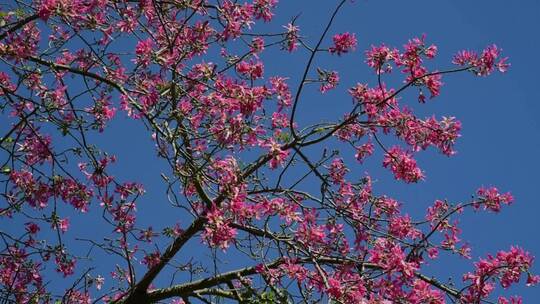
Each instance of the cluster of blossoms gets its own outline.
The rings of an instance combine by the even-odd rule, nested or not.
[[[513,247],[508,251],[500,251],[494,256],[490,256],[475,263],[475,271],[465,274],[463,279],[471,284],[461,299],[466,303],[477,303],[479,299],[488,297],[493,291],[495,287],[495,281],[498,280],[503,288],[507,288],[513,284],[519,282],[522,273],[527,273],[531,266],[533,260],[532,256],[519,247]],[[540,282],[540,276],[533,276],[529,273],[527,277],[527,284],[536,284]],[[508,303],[508,300],[501,297],[499,303]]]
[[[321,93],[324,93],[335,88],[338,85],[339,81],[339,76],[337,72],[333,71],[319,70],[319,76],[318,81],[322,82],[321,83],[320,88]]]
[[[430,263],[445,251],[471,257],[470,247],[462,240],[456,216],[468,207],[496,212],[513,201],[513,197],[494,188],[480,188],[472,203],[454,205],[439,199],[427,210],[425,220],[417,221],[403,210],[404,204],[386,195],[376,196],[370,175],[354,180],[348,157],[362,163],[379,147],[385,151],[382,163],[399,180],[412,184],[425,178],[412,154],[433,147],[448,156],[453,155],[462,124],[453,117],[419,119],[397,96],[408,87],[418,87],[420,103],[441,94],[443,71],[428,69],[425,63],[437,56],[437,46],[426,43],[425,37],[411,39],[400,49],[374,45],[365,52],[365,63],[377,74],[377,85],[358,84],[348,90],[353,100],[352,110],[344,113],[341,122],[324,122],[301,128],[303,121],[294,117],[303,102],[302,88],[305,83],[316,83],[321,94],[337,88],[340,81],[339,71],[314,68],[320,50],[340,57],[356,50],[358,43],[355,33],[344,32],[320,39],[330,47],[311,49],[310,37],[302,37],[295,18],[277,33],[256,33],[256,22],[272,22],[278,0],[217,1],[197,0],[170,1],[38,0],[12,6],[22,8],[1,15],[0,58],[7,69],[0,73],[0,106],[15,122],[0,144],[10,156],[1,169],[7,204],[0,209],[0,216],[20,226],[22,237],[1,232],[5,245],[0,255],[0,288],[7,301],[31,304],[39,300],[87,304],[100,298],[91,287],[101,291],[105,277],[81,272],[85,261],[68,248],[79,216],[100,213],[110,237],[95,236],[90,247],[118,255],[120,261],[110,273],[113,283],[100,299],[130,304],[138,302],[138,295],[156,302],[179,296],[173,303],[189,303],[189,297],[203,302],[211,291],[242,302],[287,302],[297,291],[309,301],[370,304],[411,303],[445,304],[445,296],[464,303],[477,303],[491,295],[497,280],[504,289],[518,282],[526,274],[528,285],[538,284],[540,277],[531,274],[532,256],[516,246],[481,260],[463,278],[466,287],[457,295],[453,288],[423,275],[426,253]],[[94,131],[105,132],[117,115],[117,107],[136,122],[146,126],[157,156],[169,167],[160,174],[166,184],[166,196],[174,211],[151,225],[139,218],[145,209],[136,201],[145,191],[137,182],[122,182],[110,174],[117,159],[93,145]],[[180,252],[198,236],[205,247],[246,255],[246,268],[220,276],[218,266],[210,278],[210,263],[196,256],[173,266],[192,278],[178,288],[161,289],[152,281]],[[310,62],[296,92],[289,88],[298,81],[271,74],[263,53],[275,45],[289,53],[302,48],[310,52]],[[490,46],[479,54],[465,50],[455,55],[453,63],[482,77],[509,68],[498,47]],[[60,297],[45,283],[49,265],[66,280],[77,278]],[[349,154],[308,148],[335,138],[353,148]],[[382,77],[396,69],[403,73],[403,87],[394,89]],[[391,134],[403,143],[387,149],[379,137]],[[178,213],[195,220],[185,230],[179,225]],[[298,178],[292,170],[304,165],[310,171]],[[519,303],[519,298],[500,298],[499,304]],[[322,151],[320,160],[312,161],[313,154]],[[259,275],[265,280],[251,280],[252,275]],[[172,225],[167,225],[168,216],[175,217]],[[71,43],[69,39],[79,39],[84,43]]]
[[[35,179],[32,173],[28,171],[13,171],[10,175],[10,179],[14,185],[12,192],[13,197],[17,196],[21,199],[25,201],[34,208],[42,209],[47,207],[50,199],[56,197],[60,198],[65,202],[70,204],[79,211],[84,212],[88,211],[88,206],[93,196],[93,191],[86,186],[72,179],[59,176],[55,176],[51,184],[46,183]]]
[[[511,64],[507,63],[508,58],[506,57],[499,59],[501,50],[495,45],[486,47],[480,55],[473,51],[464,50],[455,55],[453,62],[454,64],[462,66],[469,66],[474,73],[480,76],[485,76],[489,75],[496,69],[500,72],[506,72],[510,65]]]
[[[35,293],[38,297],[43,291],[43,279],[39,270],[41,266],[40,264],[33,261],[25,250],[13,246],[9,246],[6,251],[6,254],[0,257],[0,284],[11,287],[15,295],[16,301],[20,303],[29,303],[32,299],[31,295]]]
[[[477,210],[482,205],[486,209],[495,212],[499,212],[501,209],[501,204],[507,205],[511,204],[514,200],[513,196],[508,192],[503,194],[499,193],[498,189],[495,187],[485,188],[483,187],[477,190],[477,195],[479,196],[479,200],[475,204],[474,206]]]
[[[289,150],[282,149],[281,145],[277,142],[272,139],[271,139],[263,144],[263,146],[267,148],[269,152],[269,154],[271,158],[269,164],[270,169],[275,169],[279,167],[277,166],[283,165],[287,158],[289,154]]]
[[[236,229],[230,227],[230,219],[228,219],[224,216],[224,212],[215,206],[213,206],[212,209],[207,212],[206,216],[208,223],[202,235],[202,239],[210,246],[220,247],[221,249],[225,249],[229,247],[231,242],[232,242],[237,234]]]
[[[26,161],[29,165],[42,164],[46,161],[52,161],[52,156],[51,137],[47,135],[42,135],[33,130],[28,130],[26,135],[24,141],[20,144],[19,151],[24,153]]]
[[[391,62],[399,62],[400,55],[399,50],[395,49],[391,49],[385,45],[377,46],[372,45],[370,49],[365,52],[366,60],[367,65],[375,70],[377,74],[386,73],[390,73],[392,70]]]
[[[365,158],[373,154],[374,150],[374,147],[372,143],[370,142],[369,142],[356,147],[356,151],[355,156],[356,160],[362,163]]]
[[[244,3],[243,5],[237,4],[229,0],[225,0],[221,6],[222,12],[221,18],[227,23],[222,35],[222,39],[227,40],[231,38],[237,38],[241,35],[244,28],[250,28],[255,23],[253,19],[256,18],[261,18],[266,21],[270,21],[272,17],[271,8],[277,4],[273,1],[257,1],[255,5],[248,3]]]
[[[259,61],[255,62],[251,61],[249,62],[243,61],[236,65],[236,70],[243,76],[251,80],[254,80],[263,77],[263,73],[264,69],[263,63]]]
[[[355,50],[357,44],[357,40],[355,34],[351,34],[347,32],[346,33],[338,34],[334,35],[333,39],[334,45],[328,49],[330,53],[340,55],[344,53]]]
[[[343,183],[345,175],[349,170],[346,167],[342,159],[338,158],[337,158],[332,161],[329,170],[330,179],[334,184],[338,184]]]
[[[112,106],[110,98],[104,97],[97,100],[96,101],[93,107],[85,109],[94,115],[95,123],[99,131],[102,132],[105,128],[107,122],[112,120],[116,113],[116,108]]]
[[[453,146],[460,135],[461,127],[461,123],[453,117],[445,117],[439,122],[434,116],[423,120],[417,118],[408,110],[392,109],[379,117],[378,122],[383,128],[384,132],[388,133],[390,130],[394,130],[397,137],[402,139],[416,151],[424,150],[431,146],[436,147],[444,154],[450,156],[454,154]]]
[[[157,251],[145,255],[141,263],[145,265],[149,268],[151,268],[158,264],[160,262],[161,258],[161,253],[158,251]]]
[[[393,172],[395,179],[402,180],[408,183],[413,183],[418,181],[424,177],[423,173],[418,167],[415,160],[412,157],[411,153],[403,150],[398,146],[394,146],[388,150],[383,161],[383,166],[389,168]]]
[[[278,0],[257,0],[253,2],[255,14],[256,19],[262,19],[267,22],[271,21],[273,16],[274,15],[272,11],[276,6],[278,2]]]
[[[300,31],[299,27],[291,23],[283,27],[287,30],[286,34],[286,38],[283,47],[290,52],[292,52],[296,50],[299,44],[299,31]]]

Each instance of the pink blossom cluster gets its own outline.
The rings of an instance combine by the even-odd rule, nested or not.
[[[422,120],[415,117],[408,109],[400,110],[394,108],[379,117],[379,122],[383,129],[386,133],[393,129],[396,135],[412,147],[414,151],[424,150],[431,146],[436,147],[444,154],[450,156],[456,153],[453,149],[454,144],[460,135],[461,127],[461,123],[453,117],[445,117],[440,121],[433,117]]]
[[[475,271],[467,273],[463,276],[463,280],[472,284],[466,291],[461,300],[465,303],[477,303],[478,299],[488,297],[493,291],[495,287],[495,280],[499,282],[502,287],[506,288],[520,281],[521,273],[528,272],[533,260],[532,256],[519,247],[511,247],[509,251],[500,251],[494,256],[489,255],[486,259],[482,259],[475,263]],[[529,274],[527,279],[529,284],[537,284],[540,280],[540,276],[533,276]]]
[[[226,218],[224,212],[215,206],[214,206],[207,212],[206,216],[208,223],[205,228],[202,235],[202,239],[210,246],[215,247],[213,246],[219,247],[224,250],[228,248],[234,240],[237,233],[236,229],[232,228],[229,224],[231,220]]]
[[[339,74],[335,71],[333,71],[319,70],[319,77],[318,81],[321,82],[320,89],[321,93],[325,93],[328,91],[333,89],[338,85],[339,81]]]
[[[158,264],[159,263],[161,259],[161,255],[159,251],[156,251],[145,255],[141,262],[141,263],[145,265],[149,268],[151,268]]]
[[[242,61],[236,65],[236,69],[238,73],[247,78],[251,80],[253,80],[258,79],[263,77],[264,67],[263,63],[260,61],[255,61],[257,62],[251,61]]]
[[[400,56],[399,52],[396,48],[392,49],[384,45],[378,46],[371,45],[371,49],[365,51],[366,61],[365,59],[367,65],[375,70],[378,74],[385,73],[389,73],[392,71],[392,67],[391,62],[399,62]]]
[[[357,40],[355,35],[354,33],[344,32],[346,33],[338,34],[337,34],[332,37],[334,45],[328,49],[331,54],[343,55],[342,54],[355,50],[357,44]]]
[[[238,4],[229,0],[225,0],[221,5],[222,13],[222,17],[226,23],[226,26],[222,34],[222,38],[225,40],[232,38],[238,38],[241,34],[244,27],[250,28],[254,24],[253,17],[262,18],[269,18],[270,10],[269,12],[270,7],[267,6],[260,1],[257,3],[258,8],[256,11],[253,5],[248,3]]]
[[[254,4],[254,10],[255,18],[258,19],[262,19],[266,22],[270,22],[272,19],[273,15],[274,15],[272,11],[276,6],[278,2],[278,0],[255,0],[253,6]]]
[[[37,131],[33,130],[28,130],[26,136],[23,141],[18,150],[24,153],[26,161],[28,165],[42,164],[46,161],[52,161],[52,149],[51,144],[52,140],[49,135],[40,135]]]
[[[350,170],[346,168],[345,164],[341,158],[335,158],[332,162],[329,168],[329,172],[330,180],[335,184],[342,184],[344,181],[345,174]]]
[[[11,193],[20,195],[22,199],[29,203],[29,205],[35,208],[42,209],[47,207],[50,199],[54,197],[59,197],[65,202],[70,204],[79,211],[84,212],[88,211],[88,206],[93,196],[93,191],[86,186],[70,178],[65,178],[58,176],[49,184],[35,179],[32,173],[28,171],[15,171],[10,174],[10,179],[14,185]]]
[[[11,287],[15,295],[16,301],[20,303],[29,303],[34,293],[39,295],[44,293],[44,282],[39,270],[41,268],[41,264],[33,261],[25,250],[13,246],[7,248],[7,254],[0,256],[0,284]]]
[[[482,206],[484,209],[489,210],[495,212],[499,212],[501,209],[501,205],[509,205],[515,200],[510,192],[504,193],[500,193],[496,187],[492,187],[486,188],[482,187],[477,190],[477,194],[479,198],[475,205],[476,210]]]
[[[483,76],[510,66],[494,44],[480,53],[460,51],[452,62],[460,67],[445,71],[428,68],[428,62],[437,56],[437,46],[426,42],[425,36],[411,39],[400,50],[381,44],[365,51],[365,63],[376,73],[374,84],[359,83],[348,90],[354,102],[337,121],[308,125],[295,114],[309,106],[301,92],[304,84],[315,83],[322,94],[337,88],[341,78],[338,70],[316,68],[320,50],[340,56],[355,51],[358,42],[354,32],[335,33],[327,50],[310,47],[311,38],[304,41],[295,17],[281,31],[270,33],[256,23],[273,21],[278,0],[220,1],[182,1],[36,0],[19,10],[1,15],[0,59],[7,68],[0,75],[0,105],[13,121],[7,137],[0,139],[10,158],[3,168],[6,204],[0,209],[0,216],[21,226],[19,235],[0,232],[5,245],[0,255],[0,287],[8,290],[7,301],[30,304],[38,300],[89,303],[97,299],[88,287],[102,288],[104,277],[82,272],[81,259],[68,249],[79,215],[99,212],[110,238],[88,240],[91,248],[118,255],[120,262],[110,273],[113,283],[100,299],[128,304],[142,299],[160,301],[170,295],[182,297],[174,303],[188,303],[188,297],[206,302],[206,292],[232,297],[242,302],[284,298],[297,292],[307,298],[339,303],[382,304],[400,303],[443,304],[446,296],[464,303],[478,303],[493,295],[497,280],[504,289],[527,277],[526,285],[538,284],[540,277],[531,273],[533,257],[517,246],[480,260],[463,278],[465,287],[459,291],[423,274],[426,266],[444,254],[456,253],[470,259],[472,250],[462,238],[459,215],[468,207],[496,212],[513,202],[513,197],[494,188],[479,188],[473,202],[456,204],[437,199],[419,222],[403,210],[406,204],[386,195],[376,195],[375,180],[368,175],[359,177],[348,162],[354,157],[361,164],[379,148],[384,152],[382,164],[397,179],[412,184],[425,178],[413,155],[432,146],[450,157],[461,130],[461,123],[453,117],[417,117],[402,94],[408,87],[418,89],[420,104],[441,94],[442,75],[467,70]],[[120,181],[111,174],[116,158],[93,146],[94,131],[104,132],[116,115],[117,107],[146,128],[157,156],[169,170],[161,173],[167,189],[166,198],[179,214],[195,218],[184,230],[175,218],[172,223],[144,223],[145,208],[138,201],[145,191],[140,183]],[[207,261],[178,254],[198,236],[205,246],[246,254],[246,264],[235,274],[197,273],[209,265]],[[263,60],[273,46],[291,52],[301,48],[310,54],[305,75],[299,81],[270,73],[269,64]],[[148,284],[166,263],[190,276],[202,275],[170,289]],[[60,298],[43,282],[51,267],[64,277],[82,275]],[[315,144],[331,143],[336,138],[351,151],[332,151]],[[401,87],[392,87],[387,74],[398,69]],[[499,298],[499,304],[522,303],[518,297]],[[386,148],[388,134],[404,143]],[[118,50],[127,39],[135,44],[126,52]],[[66,214],[64,208],[72,208],[79,212]],[[307,168],[307,173],[298,177],[296,173]],[[299,83],[298,89],[291,91],[290,85]],[[263,280],[251,279],[258,274]]]
[[[276,169],[278,166],[283,165],[287,158],[290,152],[289,150],[282,149],[281,145],[277,142],[272,139],[269,140],[262,145],[267,148],[269,152],[268,151],[270,157],[269,166],[272,169]]]
[[[383,161],[383,166],[390,169],[394,173],[394,177],[399,180],[402,180],[408,183],[414,183],[424,178],[424,174],[418,167],[415,160],[412,157],[411,153],[403,150],[398,146],[394,146],[388,150]]]
[[[480,76],[485,76],[489,75],[496,69],[500,72],[506,72],[510,65],[511,64],[507,63],[508,57],[501,58],[499,59],[501,51],[496,45],[491,45],[484,49],[480,55],[473,51],[464,50],[457,53],[454,57],[453,63],[457,65],[464,66],[469,66],[474,73]]]
[[[393,97],[394,93],[394,89],[386,89],[385,85],[378,86],[370,89],[367,85],[358,83],[355,87],[349,89],[349,93],[353,98],[353,99],[361,104],[364,108],[364,110],[368,116],[369,120],[375,118],[385,111],[389,107],[397,105],[397,100]]]
[[[299,43],[299,37],[300,39],[299,32],[300,30],[298,26],[297,26],[292,23],[290,23],[283,27],[286,29],[285,39],[283,44],[283,48],[288,51],[291,52],[295,51],[298,47]]]
[[[407,262],[405,253],[401,247],[393,241],[383,238],[375,239],[374,247],[370,251],[369,261],[377,265],[386,271],[393,272],[400,272],[404,276],[409,278],[413,277],[415,271],[418,269],[419,265],[415,262]]]

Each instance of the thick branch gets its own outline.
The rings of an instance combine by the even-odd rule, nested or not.
[[[242,269],[224,273],[213,277],[203,279],[188,283],[153,291],[148,294],[148,301],[157,301],[169,298],[175,296],[179,296],[188,295],[198,290],[213,287],[241,277],[252,275],[257,273],[257,266],[250,267],[247,267]],[[283,261],[282,259],[278,259],[265,265],[268,268],[274,268],[280,265]]]

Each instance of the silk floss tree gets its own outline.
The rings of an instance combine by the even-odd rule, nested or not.
[[[521,281],[534,286],[540,279],[530,271],[534,257],[519,247],[506,248],[471,264],[471,269],[452,282],[425,274],[440,256],[454,254],[470,258],[470,248],[460,237],[459,217],[466,211],[497,212],[514,201],[511,194],[492,187],[480,187],[470,200],[457,203],[437,199],[419,219],[408,215],[407,204],[377,193],[385,188],[361,169],[366,158],[375,158],[401,183],[421,183],[425,176],[414,155],[431,147],[451,157],[462,127],[455,117],[418,117],[412,106],[441,95],[442,76],[459,73],[484,77],[510,67],[498,46],[491,45],[480,51],[461,51],[445,63],[450,69],[431,69],[438,49],[423,36],[406,40],[404,46],[364,45],[354,32],[333,32],[332,25],[346,6],[362,4],[338,0],[317,37],[303,35],[300,15],[284,25],[275,23],[277,0],[218,1],[206,0],[18,0],[0,4],[0,81],[2,172],[0,286],[3,303],[315,303],[521,303],[518,297],[497,296],[496,288],[506,288]],[[116,123],[139,124],[154,151],[143,165],[162,167],[161,182],[165,192],[160,201],[150,200],[138,178],[114,170],[123,161],[101,147],[108,128]],[[307,107],[306,91],[316,86],[322,99],[328,91],[343,90],[351,97],[350,108],[331,121],[321,118],[316,124],[306,124],[298,115]],[[319,59],[340,61],[364,47],[364,60],[373,77],[348,88],[341,88],[339,72],[318,66]],[[264,68],[275,64],[276,56],[264,57],[268,51],[285,60],[301,51],[306,56],[301,71],[271,76]],[[136,211],[148,204],[158,205],[179,221],[168,221],[169,216]],[[419,92],[417,100],[403,97],[404,92]]]

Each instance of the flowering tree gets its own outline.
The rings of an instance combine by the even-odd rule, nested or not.
[[[452,69],[429,69],[426,64],[437,56],[437,48],[422,37],[409,39],[401,49],[378,44],[365,50],[365,63],[373,72],[375,86],[359,83],[348,90],[352,100],[350,110],[332,122],[304,125],[297,119],[306,87],[315,83],[322,94],[338,86],[339,72],[317,67],[317,60],[325,56],[338,60],[359,48],[355,33],[332,33],[332,23],[349,1],[339,0],[317,38],[303,36],[297,17],[278,31],[257,32],[261,23],[271,23],[277,0],[230,1],[192,0],[14,0],[0,7],[0,82],[2,173],[0,282],[1,297],[8,303],[149,303],[154,302],[185,303],[232,301],[247,303],[308,303],[320,301],[338,303],[521,303],[519,299],[493,296],[495,287],[508,287],[524,279],[527,285],[537,284],[540,278],[530,273],[533,257],[519,247],[508,248],[474,263],[474,267],[454,284],[425,274],[427,267],[442,254],[453,253],[469,258],[471,249],[461,240],[457,218],[465,211],[498,212],[514,199],[493,187],[479,188],[468,202],[435,201],[422,218],[413,219],[402,204],[385,195],[376,195],[371,176],[351,177],[368,156],[382,154],[381,162],[401,183],[420,183],[424,176],[413,155],[431,147],[450,157],[462,126],[454,117],[416,117],[410,103],[424,103],[440,94],[442,76],[461,72],[479,77],[505,71],[509,65],[495,44],[478,51],[462,51],[454,55]],[[144,125],[155,146],[157,158],[147,162],[158,162],[169,168],[162,175],[170,211],[183,214],[181,223],[150,219],[154,226],[139,224],[146,214],[137,214],[137,204],[145,204],[143,186],[135,181],[124,181],[111,175],[117,158],[100,149],[98,135],[120,114]],[[308,58],[300,79],[264,74],[263,53],[275,49],[285,58],[292,52],[307,52]],[[92,212],[101,214],[94,226],[107,227],[108,234],[88,239],[77,238],[69,219],[89,217]],[[222,250],[238,267],[222,265],[214,253]],[[326,149],[329,145],[354,152],[354,160]],[[406,89],[420,92],[416,102],[399,98]],[[401,78],[394,86],[384,81],[391,75]],[[394,135],[394,145],[384,145],[383,140]],[[107,256],[106,260],[94,259],[97,251]],[[199,254],[209,250],[211,257]]]

